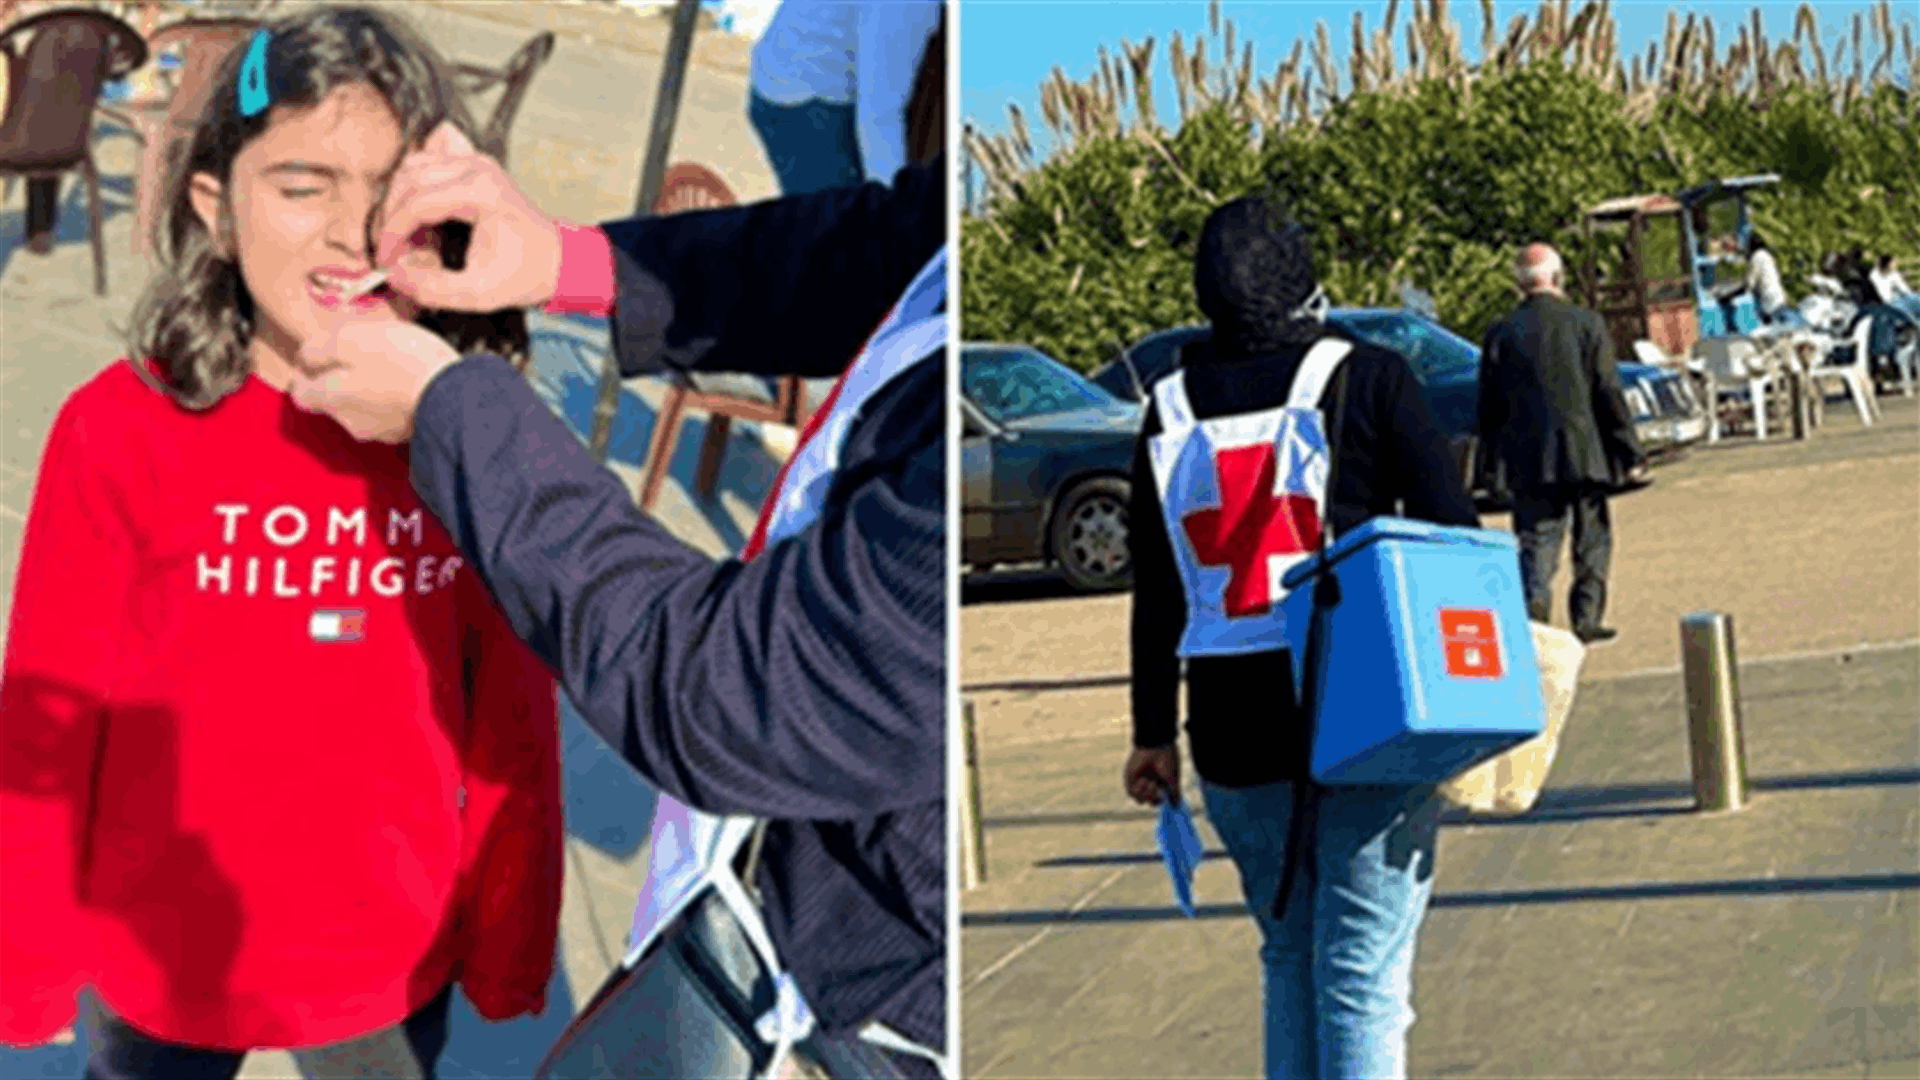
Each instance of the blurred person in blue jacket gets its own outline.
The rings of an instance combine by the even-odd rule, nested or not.
[[[944,64],[922,63],[944,49],[941,0],[893,0],[883,3],[838,3],[821,0],[785,0],[752,52],[749,113],[785,194],[798,194],[870,180],[888,183],[899,170],[920,157],[908,143],[913,105],[918,100],[916,76],[930,72],[944,79]]]

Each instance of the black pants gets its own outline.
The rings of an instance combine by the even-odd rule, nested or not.
[[[1576,632],[1601,627],[1606,599],[1606,580],[1611,556],[1612,540],[1606,489],[1598,486],[1560,486],[1515,493],[1513,523],[1519,546],[1519,556],[1531,620],[1542,623],[1551,622],[1552,604],[1551,586],[1570,521],[1572,536],[1573,579],[1569,600],[1570,621]]]
[[[115,1017],[105,1016],[100,1029],[90,1033],[94,1044],[85,1075],[88,1080],[232,1080],[241,1069],[245,1053],[192,1048],[153,1039]],[[452,985],[404,1021],[404,1034],[427,1080],[435,1080],[435,1068],[448,1040]]]

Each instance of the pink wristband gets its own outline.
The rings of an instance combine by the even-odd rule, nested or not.
[[[561,267],[555,295],[544,309],[548,314],[576,314],[604,318],[612,313],[616,289],[612,248],[607,235],[598,227],[558,222],[561,239]]]

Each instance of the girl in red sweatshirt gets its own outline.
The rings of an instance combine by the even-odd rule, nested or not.
[[[354,300],[347,283],[370,270],[368,228],[400,156],[446,118],[472,131],[444,65],[418,37],[386,14],[335,7],[273,23],[229,59],[161,203],[158,273],[135,318],[133,358],[113,363],[65,402],[45,450],[16,580],[0,705],[0,1041],[37,1045],[73,1021],[76,989],[91,983],[112,1013],[88,1069],[92,1077],[234,1076],[249,1048],[321,1046],[405,1021],[429,1077],[444,1042],[450,986],[458,982],[480,1015],[496,1021],[544,1009],[557,935],[563,845],[558,728],[552,675],[519,643],[454,545],[412,494],[406,449],[357,443],[333,421],[295,409],[287,394],[299,345],[356,307],[422,321],[462,348],[526,356],[522,313],[475,318],[420,312],[384,289]]]

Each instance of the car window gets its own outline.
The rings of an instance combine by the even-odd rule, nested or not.
[[[1135,344],[1129,352],[1128,357],[1141,383],[1149,389],[1158,380],[1173,370],[1176,365],[1179,349],[1192,342],[1210,337],[1209,328],[1199,327],[1156,333]]]
[[[1450,380],[1475,373],[1479,362],[1479,350],[1470,343],[1438,325],[1405,313],[1381,312],[1338,317],[1337,323],[1366,342],[1398,353],[1407,360],[1422,383]]]
[[[1122,400],[1132,400],[1138,397],[1126,364],[1121,361],[1115,361],[1104,366],[1093,374],[1090,380],[1093,384]]]
[[[1003,424],[1032,417],[1120,404],[1114,397],[1055,360],[1033,349],[1016,348],[968,349],[963,358],[962,393],[994,422]]]

